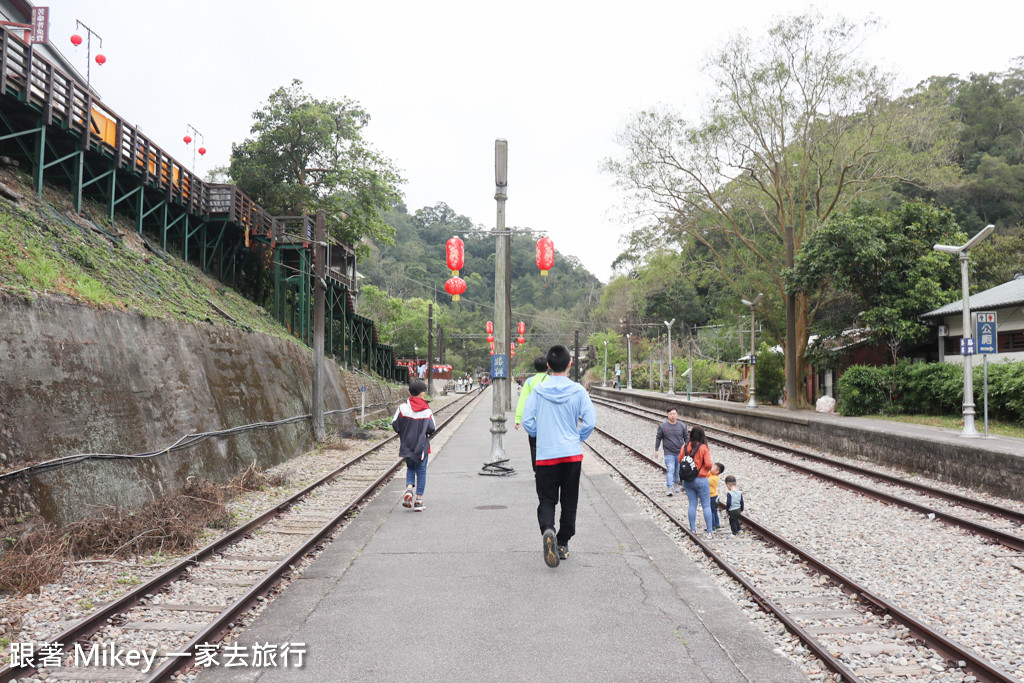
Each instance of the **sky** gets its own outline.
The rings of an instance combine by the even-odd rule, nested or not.
[[[494,140],[509,140],[507,225],[547,231],[560,253],[574,256],[607,283],[623,237],[631,228],[613,178],[601,170],[602,160],[622,153],[615,137],[634,113],[655,106],[668,106],[697,122],[708,99],[708,85],[701,73],[703,58],[739,32],[757,36],[776,17],[806,11],[811,4],[785,1],[700,3],[671,0],[519,2],[489,3],[478,0],[273,2],[262,0],[45,0],[51,9],[50,39],[83,74],[87,63],[85,44],[75,49],[69,40],[79,20],[103,40],[93,37],[92,54],[104,53],[105,65],[92,64],[90,80],[106,105],[202,176],[228,163],[232,144],[248,138],[253,116],[271,92],[299,78],[312,97],[355,99],[372,115],[364,137],[399,168],[406,181],[402,188],[409,211],[441,202],[485,228],[495,227]],[[901,89],[931,76],[1002,71],[1024,50],[1018,34],[1024,19],[1024,3],[924,4],[901,0],[862,0],[857,3],[815,2],[820,12],[859,21],[873,15],[883,23],[864,45],[863,59],[897,73]],[[190,125],[199,131],[208,154],[199,158],[182,140]]]

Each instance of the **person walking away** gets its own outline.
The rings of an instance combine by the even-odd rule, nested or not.
[[[740,515],[744,509],[744,505],[743,492],[739,490],[735,476],[728,476],[725,480],[728,492],[726,499],[726,506],[729,518],[731,531],[730,537],[735,537],[742,533]]]
[[[664,442],[664,460],[666,467],[667,496],[671,496],[679,490],[680,483],[679,478],[679,455],[685,445],[689,440],[687,428],[678,418],[678,411],[673,407],[667,414],[667,420],[658,427],[656,436],[655,453],[654,457],[658,458],[658,450]]]
[[[534,361],[534,366],[536,373],[525,381],[518,399],[514,423],[514,428],[518,430],[521,424],[527,398],[532,391],[534,386],[548,378],[547,369],[547,361],[546,356],[537,356]],[[536,473],[536,437],[528,435],[530,449],[532,470]]]
[[[535,483],[539,502],[537,510],[538,521],[543,541],[544,558],[547,565],[555,569],[560,561],[568,558],[568,542],[574,536],[582,461],[582,442],[588,438],[596,425],[596,412],[588,394],[583,387],[567,377],[572,358],[567,346],[559,344],[550,348],[545,359],[550,373],[548,379],[535,385],[526,401],[522,424],[527,433],[537,439]],[[557,534],[554,528],[556,506],[560,502],[561,510]]]
[[[695,425],[690,432],[690,439],[680,454],[680,475],[688,500],[688,520],[691,533],[696,533],[696,510],[698,499],[702,507],[706,526],[706,538],[713,539],[713,522],[711,509],[709,476],[712,464],[703,428]],[[690,468],[683,461],[688,458],[693,461]],[[689,468],[693,470],[692,478],[688,478],[687,472]]]
[[[422,397],[427,388],[424,382],[414,378],[409,384],[410,399],[399,406],[392,420],[392,428],[399,436],[400,447],[399,456],[405,459],[407,467],[406,476],[407,488],[403,495],[402,506],[418,512],[424,511],[423,495],[425,488],[426,472],[430,453],[429,440],[436,430],[432,412],[428,404]]]
[[[725,466],[720,463],[713,463],[709,477],[709,492],[712,514],[712,530],[715,531],[720,528],[720,521],[718,511],[718,492],[719,478],[720,474],[724,472]]]

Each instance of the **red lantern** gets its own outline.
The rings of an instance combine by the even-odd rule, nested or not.
[[[493,348],[491,348],[489,352],[491,354],[489,355],[494,355],[495,352]]]
[[[541,272],[541,276],[547,276],[547,271],[553,267],[554,261],[554,249],[552,240],[547,237],[543,237],[536,243],[536,263]]]
[[[524,322],[520,321],[518,324],[517,330],[520,336],[525,334],[526,327]]]
[[[77,47],[82,44],[83,40],[81,36],[77,34],[73,34],[70,39],[72,44]]]
[[[493,334],[488,334],[486,338],[488,342],[493,344],[493,343],[495,340]]]
[[[526,340],[524,339],[526,338],[521,335],[516,340],[519,345],[520,345],[524,344]]]
[[[103,65],[106,61],[106,57],[102,54],[97,54],[95,58],[96,63],[100,65]]]
[[[199,147],[198,150],[197,150],[200,155],[205,155],[206,151],[207,151],[205,147]]]
[[[513,358],[515,355],[515,347],[514,343],[510,343],[510,354]]]
[[[184,135],[183,140],[186,145],[191,143],[192,139],[190,135]]]
[[[452,276],[457,276],[459,271],[463,268],[464,262],[464,242],[458,237],[453,237],[448,240],[446,244],[446,260],[447,266],[452,272]]]
[[[452,277],[447,280],[445,284],[445,291],[452,295],[454,301],[458,301],[460,297],[466,290],[466,284],[464,280],[458,277]]]
[[[488,335],[489,334],[493,334],[494,330],[493,326],[493,322],[489,321],[486,324],[485,329]]]

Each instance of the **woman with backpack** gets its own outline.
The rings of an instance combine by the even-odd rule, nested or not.
[[[699,498],[706,525],[706,538],[713,538],[713,526],[711,505],[709,476],[712,465],[710,454],[703,428],[695,425],[690,431],[690,439],[679,454],[679,476],[688,499],[688,520],[691,533],[696,533],[696,509]]]

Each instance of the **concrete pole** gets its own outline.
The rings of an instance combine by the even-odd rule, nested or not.
[[[579,333],[577,329],[574,333],[574,381],[579,382]]]
[[[756,408],[757,404],[755,396],[755,374],[756,370],[755,347],[754,337],[755,331],[754,310],[751,304],[750,311],[750,319],[751,323],[750,334],[750,377],[749,400],[746,407],[752,408]]]
[[[607,348],[608,342],[607,339],[604,343],[604,367],[602,387],[607,387]]]
[[[796,294],[786,293],[786,326],[785,363],[786,385],[786,409],[797,410],[799,404],[797,383],[798,371],[796,364]],[[794,227],[788,223],[785,227],[786,269],[792,270],[794,266],[795,250],[795,244]]]
[[[325,436],[323,388],[324,360],[324,330],[326,289],[325,284],[326,238],[326,211],[318,210],[315,217],[314,274],[314,293],[313,346],[314,356],[312,386],[312,424],[314,439],[317,443],[323,442]]]
[[[675,395],[674,388],[674,367],[672,363],[671,327],[675,320],[673,318],[672,321],[666,321],[666,325],[668,332],[668,373],[669,383],[668,395]]]
[[[510,342],[506,313],[507,303],[507,278],[509,255],[509,241],[505,226],[505,202],[507,198],[507,141],[499,138],[495,143],[495,180],[496,184],[495,199],[497,203],[496,223],[494,231],[496,238],[495,276],[494,335],[497,342],[497,352],[508,358]],[[505,465],[508,461],[504,446],[504,437],[507,432],[505,412],[509,393],[509,378],[492,378],[492,414],[490,418],[492,439],[489,460],[483,468],[485,474],[507,474],[515,471]]]
[[[428,322],[427,326],[428,336],[427,359],[427,395],[434,396],[434,334],[433,309],[433,303],[428,303]]]
[[[973,355],[962,355],[964,379],[963,414],[964,425],[961,436],[969,438],[980,437],[975,426],[975,406],[973,398]],[[965,248],[959,255],[962,279],[962,308],[963,340],[971,340],[973,334],[969,298],[969,281],[968,252]]]
[[[627,390],[632,390],[631,377],[631,333],[626,333],[627,341]]]

